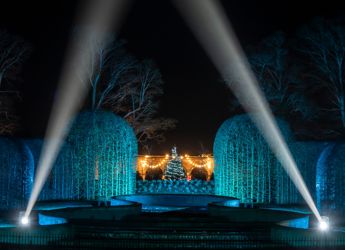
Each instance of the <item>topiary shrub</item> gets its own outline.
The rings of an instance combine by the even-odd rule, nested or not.
[[[261,134],[253,123],[248,115],[239,115],[225,121],[221,126],[217,132],[214,144],[214,155],[215,165],[214,169],[215,191],[216,195],[221,195],[235,197],[246,203],[287,203],[296,202],[298,199],[297,191],[282,167],[273,154]],[[287,123],[279,118],[277,122],[288,144],[292,141],[292,134]]]
[[[1,138],[0,143],[0,209],[21,208],[25,207],[28,199],[30,195],[33,183],[34,173],[34,162],[33,157],[29,148],[23,141],[7,138]]]

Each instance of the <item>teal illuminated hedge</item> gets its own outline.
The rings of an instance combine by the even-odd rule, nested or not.
[[[316,198],[318,209],[323,213],[329,215],[334,215],[331,217],[338,218],[344,217],[345,213],[345,168],[344,164],[345,160],[345,144],[340,141],[336,142],[327,143],[321,153],[316,166]]]
[[[117,195],[131,194],[135,193],[136,162],[138,149],[136,137],[133,130],[124,119],[109,112],[82,112],[76,119],[69,135],[67,141],[71,145],[73,152],[73,164],[78,174],[77,178],[78,184],[74,186],[73,192],[80,198],[90,199],[101,198],[107,198]]]
[[[214,154],[215,166],[214,170],[215,184],[215,193],[218,195],[231,196],[237,198],[246,203],[294,203],[299,199],[297,191],[280,164],[273,155],[266,142],[250,119],[248,115],[239,115],[225,121],[221,126],[217,132],[214,144]],[[288,143],[292,140],[291,132],[286,122],[278,119],[278,125]]]
[[[32,188],[34,175],[34,161],[30,149],[22,142],[24,141],[7,138],[1,138],[0,141],[0,209],[17,208],[21,208],[25,207]]]
[[[65,142],[49,177],[39,198],[44,200],[53,199],[93,200],[98,199],[108,199],[113,196],[131,194],[135,193],[136,173],[136,165],[138,149],[137,140],[133,130],[125,120],[115,114],[108,112],[96,112],[83,112],[78,115],[74,121],[69,134]]]

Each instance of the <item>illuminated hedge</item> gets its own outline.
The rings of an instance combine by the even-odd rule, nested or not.
[[[22,141],[6,138],[1,138],[0,141],[0,209],[17,208],[23,208],[26,204],[32,188],[34,172],[34,167],[33,158],[30,149]]]
[[[222,124],[217,133],[214,144],[214,154],[215,166],[214,170],[215,186],[215,193],[218,195],[230,196],[238,198],[243,202],[250,203],[290,203],[298,201],[297,191],[282,167],[278,162],[269,148],[266,142],[250,119],[248,115],[239,115],[227,120]],[[278,119],[278,125],[287,141],[290,142],[291,138],[291,133],[287,124],[283,121]]]
[[[40,196],[40,200],[61,199],[75,199],[79,200],[86,199],[90,200],[97,199],[107,199],[113,196],[131,194],[135,193],[135,182],[137,151],[137,141],[133,130],[126,121],[110,112],[83,112],[78,115],[73,123],[72,127],[53,168]]]
[[[176,179],[174,180],[163,180],[137,181],[137,188],[136,193],[141,194],[150,194],[148,193],[157,194],[210,194],[214,195],[214,181],[192,180],[189,181],[184,179]]]
[[[135,193],[135,181],[137,150],[137,141],[133,130],[124,119],[109,112],[82,112],[75,120],[69,135],[67,141],[72,147],[72,158],[73,168],[78,174],[74,179],[78,182],[73,187],[73,193],[79,198],[91,199],[102,198],[108,198],[112,196],[119,195],[131,194]]]
[[[39,196],[39,200],[48,200],[65,199],[70,200],[79,198],[75,192],[74,194],[74,187],[78,181],[79,171],[73,163],[73,151],[71,146],[69,143],[65,142],[62,147],[56,160]],[[43,142],[41,139],[35,139],[33,140],[27,140],[26,142],[30,149],[32,153],[34,160],[35,170],[38,164]]]
[[[316,202],[316,181],[317,163],[321,153],[325,146],[325,142],[309,141],[298,141],[289,144],[289,147],[298,167],[301,174],[310,193]],[[300,201],[302,201],[302,197],[300,197]]]
[[[337,143],[333,142],[327,144],[324,148],[318,160],[316,168],[316,188],[317,204],[322,213],[329,215],[335,213],[332,217],[336,218],[339,215],[343,217],[345,213],[345,168],[344,164],[345,160],[345,145],[342,141]]]

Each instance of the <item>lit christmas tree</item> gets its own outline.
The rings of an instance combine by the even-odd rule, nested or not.
[[[186,175],[184,170],[182,164],[181,158],[178,156],[176,147],[173,147],[172,152],[172,159],[168,162],[167,167],[165,173],[165,179],[169,180],[182,179],[186,179]]]

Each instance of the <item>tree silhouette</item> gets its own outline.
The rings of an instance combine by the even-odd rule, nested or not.
[[[19,89],[17,85],[18,75],[19,70],[20,71],[21,67],[29,52],[29,48],[28,44],[21,39],[15,36],[11,35],[4,31],[0,31],[0,135],[9,135],[14,133],[18,129],[19,125],[19,118],[15,110],[15,105],[18,100],[20,100],[20,96]]]
[[[305,85],[299,76],[301,68],[296,63],[292,63],[289,57],[289,52],[285,35],[281,32],[277,32],[266,38],[256,47],[251,50],[248,56],[251,67],[254,72],[263,91],[274,112],[279,115],[288,116],[293,113],[297,113],[305,119],[310,119],[316,117],[316,110],[310,102],[308,102],[304,94]]]
[[[100,42],[97,36],[92,37],[87,41],[83,42],[92,44],[91,48],[94,48],[93,53],[90,53],[90,60],[85,63],[89,66],[88,75],[88,83],[91,87],[90,106],[92,110],[108,109],[112,111],[126,119],[134,129],[139,142],[148,149],[148,141],[160,141],[164,140],[163,132],[174,127],[175,127],[175,120],[156,116],[159,105],[157,98],[164,93],[162,87],[163,82],[159,70],[151,60],[146,60],[140,61],[127,53],[124,47],[125,42],[109,35],[104,41]],[[92,64],[92,60],[97,60]]]
[[[345,128],[345,19],[343,18],[332,20],[328,20],[321,18],[317,18],[309,24],[302,27],[298,33],[299,43],[298,51],[306,58],[305,62],[309,67],[308,77],[310,82],[320,87],[324,86],[330,91],[330,103],[332,108],[327,111],[333,111],[332,116],[336,115],[343,128]]]

